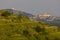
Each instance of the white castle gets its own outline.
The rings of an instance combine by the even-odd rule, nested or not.
[[[40,14],[37,16],[42,17],[48,17],[53,16],[49,13],[44,13],[46,14]]]

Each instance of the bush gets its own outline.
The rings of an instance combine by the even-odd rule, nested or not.
[[[1,16],[6,17],[11,16],[9,15],[13,14],[7,11],[3,11],[5,12],[2,12]]]

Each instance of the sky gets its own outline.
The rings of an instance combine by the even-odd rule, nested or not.
[[[14,8],[18,10],[20,10],[25,12],[30,13],[35,15],[43,13],[48,13],[46,12],[50,13],[55,16],[60,16],[60,0],[0,0],[0,9],[7,9]]]

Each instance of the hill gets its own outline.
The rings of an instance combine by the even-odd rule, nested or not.
[[[43,22],[38,22],[32,21],[28,18],[30,17],[24,16],[20,11],[18,16],[13,15],[15,14],[6,10],[1,10],[0,13],[0,40],[60,40],[60,28],[59,28],[55,26],[51,26]]]
[[[60,25],[60,17],[57,17],[52,15],[48,13],[44,13],[46,14],[42,14],[36,15],[37,16],[33,17],[33,20],[40,21],[42,21],[50,25],[52,25],[60,27],[59,23]]]
[[[31,17],[35,16],[31,14],[26,12],[20,11],[16,9],[1,9],[4,10],[6,10],[12,13],[15,13],[13,14],[17,16],[17,14],[18,16],[20,12],[21,13],[25,16]],[[0,10],[0,11],[1,11],[1,10]]]

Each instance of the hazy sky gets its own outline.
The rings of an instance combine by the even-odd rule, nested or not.
[[[0,9],[9,8],[16,8],[17,10],[21,10],[29,13],[36,14],[44,13],[49,12],[53,15],[58,16],[60,16],[60,0],[0,0]]]

